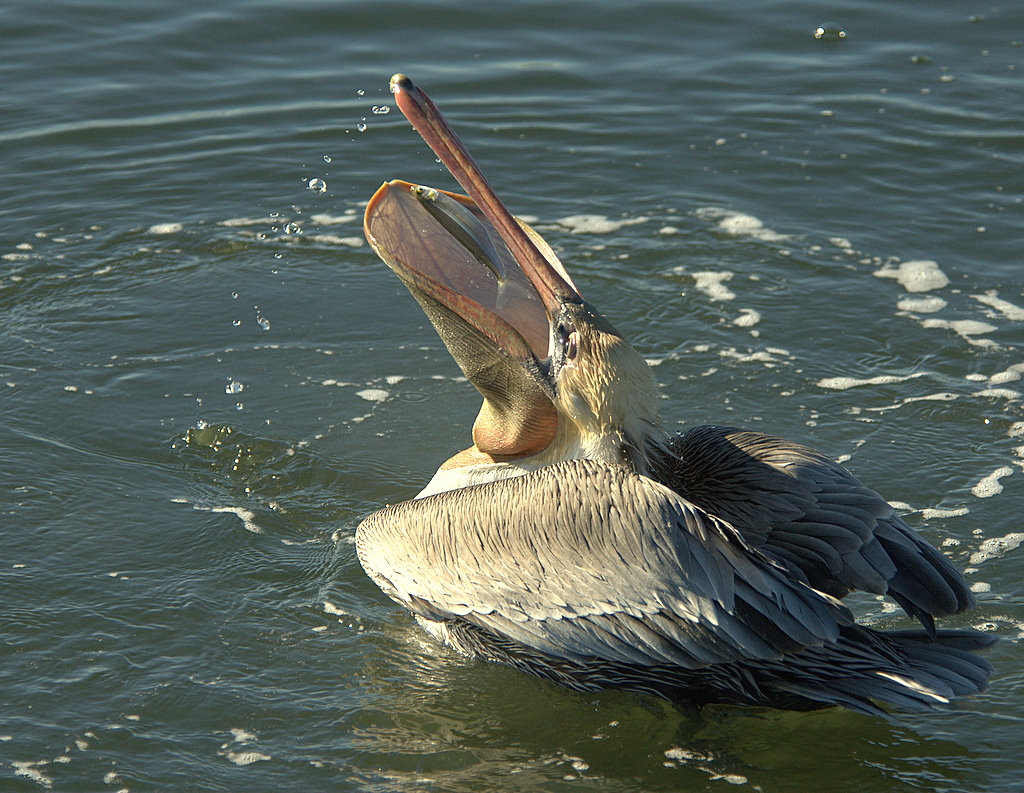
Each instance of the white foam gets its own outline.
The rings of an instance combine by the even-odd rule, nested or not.
[[[234,218],[220,221],[219,225],[227,227],[262,226],[267,225],[271,220],[266,217],[259,217],[257,218]]]
[[[992,332],[998,329],[994,325],[976,320],[956,320],[952,321],[935,318],[922,320],[922,328],[935,328],[951,330],[973,346],[990,347],[998,346],[995,342],[989,339],[977,339],[972,337],[979,335]]]
[[[52,779],[41,772],[38,768],[47,764],[46,761],[29,762],[23,761],[15,761],[10,764],[14,769],[16,774],[26,778],[46,788],[51,788],[53,783]]]
[[[702,207],[695,211],[696,216],[703,220],[717,221],[717,227],[723,232],[731,236],[747,236],[764,241],[774,242],[789,239],[791,235],[784,235],[764,226],[763,222],[757,217],[747,214],[715,207]]]
[[[563,217],[557,220],[558,223],[568,228],[570,233],[577,234],[581,233],[594,234],[612,233],[624,227],[647,222],[648,218],[642,217],[613,220],[604,215],[590,214],[582,214]]]
[[[1018,321],[1024,320],[1024,308],[1003,299],[999,298],[997,290],[988,290],[982,295],[970,295],[973,299],[996,310],[1009,320]]]
[[[981,543],[977,552],[971,555],[969,561],[970,565],[979,565],[990,559],[1001,557],[1006,553],[1019,547],[1024,541],[1024,533],[1012,532],[1002,537],[987,539]]]
[[[986,388],[975,393],[974,396],[984,397],[1001,398],[1012,400],[1018,399],[1022,396],[1021,392],[1013,389],[1003,388]]]
[[[1000,372],[993,374],[988,379],[989,385],[995,385],[1020,380],[1024,371],[1024,364],[1015,364]]]
[[[909,292],[923,292],[942,288],[949,284],[949,279],[939,268],[937,262],[930,260],[911,260],[913,261],[902,262],[896,270],[888,265],[872,273],[877,277],[894,279]]]
[[[724,282],[733,279],[734,272],[727,271],[715,272],[704,271],[691,274],[695,281],[696,288],[708,296],[713,300],[724,301],[735,299],[736,295],[731,290],[724,286]]]
[[[310,216],[311,221],[319,225],[336,225],[351,222],[357,218],[357,214],[336,215],[332,215],[325,213],[318,213]]]
[[[239,728],[230,728],[229,731],[233,737],[233,740],[237,742],[248,742],[256,739],[257,735],[255,733]]]
[[[147,233],[159,235],[167,235],[181,232],[183,229],[183,224],[179,223],[163,223],[150,226]]]
[[[761,319],[761,315],[758,311],[751,309],[741,309],[741,314],[733,320],[733,324],[739,327],[751,327],[759,323]]]
[[[367,401],[378,402],[382,402],[388,399],[391,394],[387,391],[382,389],[368,388],[356,392],[356,395]]]
[[[710,759],[708,755],[679,747],[673,747],[664,751],[664,756],[668,759],[677,762],[685,762],[693,760],[704,761]]]
[[[316,242],[332,245],[337,245],[356,248],[361,247],[365,244],[363,238],[358,236],[348,237],[342,237],[337,235],[325,234],[314,234],[312,235],[306,235],[306,239]]]
[[[1001,479],[1011,475],[1014,471],[1010,466],[1002,466],[984,477],[975,484],[971,489],[971,493],[978,498],[987,498],[997,495],[1003,491],[1003,485],[998,481]]]
[[[969,514],[969,509],[965,507],[951,509],[933,508],[926,508],[921,510],[921,515],[925,520],[929,520],[939,518],[959,517]]]
[[[778,359],[773,353],[777,353],[780,351],[771,349],[754,351],[742,352],[733,347],[719,349],[719,357],[732,359],[744,363],[748,363],[753,362],[766,364],[766,368],[772,368],[777,365]]]
[[[269,755],[256,751],[227,751],[224,756],[230,761],[239,766],[246,766],[259,761],[268,761],[272,759]]]
[[[925,372],[916,372],[906,376],[888,375],[879,375],[874,377],[862,379],[841,376],[821,379],[817,383],[818,387],[836,390],[846,390],[850,388],[866,385],[877,385],[898,383],[925,376]]]
[[[934,313],[946,307],[947,303],[944,299],[936,296],[929,296],[925,297],[904,297],[897,302],[897,308],[902,311],[921,314],[926,313]]]

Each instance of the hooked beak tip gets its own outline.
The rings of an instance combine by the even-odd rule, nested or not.
[[[402,73],[396,73],[390,78],[389,87],[391,93],[396,93],[400,90],[408,91],[414,88],[414,84],[409,77]]]

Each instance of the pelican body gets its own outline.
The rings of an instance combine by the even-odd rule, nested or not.
[[[936,628],[935,621],[973,606],[972,592],[948,559],[911,529],[882,497],[813,449],[772,436],[728,427],[699,426],[674,436],[661,428],[658,388],[644,359],[580,293],[550,247],[502,204],[454,132],[428,97],[403,74],[390,81],[398,106],[469,196],[397,181],[384,183],[367,206],[364,229],[370,244],[415,296],[461,369],[484,398],[468,448],[447,459],[417,498],[372,513],[357,529],[357,554],[368,575],[436,637],[464,654],[504,663],[585,692],[614,687],[688,703],[726,702],[800,709],[840,705],[868,713],[884,713],[884,707],[923,708],[983,689],[992,667],[975,652],[992,643],[987,633]],[[884,632],[858,624],[840,599],[853,589],[887,595],[923,625],[921,629]]]

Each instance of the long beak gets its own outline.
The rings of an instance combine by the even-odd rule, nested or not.
[[[396,75],[390,83],[399,107],[472,198],[396,180],[384,184],[370,200],[364,218],[364,231],[373,248],[411,290],[461,369],[485,398],[473,430],[475,447],[492,456],[510,458],[538,452],[550,443],[559,424],[553,401],[555,394],[547,363],[552,353],[552,329],[565,304],[584,302],[554,252],[532,228],[514,218],[498,198],[454,132],[430,100],[404,76]]]
[[[422,91],[404,74],[395,74],[389,83],[399,108],[425,141],[471,197],[482,214],[496,230],[523,272],[532,284],[543,302],[549,318],[556,318],[563,302],[581,302],[580,296],[560,263],[554,264],[536,244],[537,237],[524,230],[497,196],[452,128],[427,95]]]

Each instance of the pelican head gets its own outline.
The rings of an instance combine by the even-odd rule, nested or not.
[[[398,180],[385,183],[370,200],[364,218],[365,237],[418,301],[463,372],[485,399],[473,427],[473,446],[449,460],[441,470],[484,466],[527,471],[565,459],[586,458],[625,464],[645,473],[647,448],[661,437],[657,408],[658,392],[648,364],[614,327],[580,295],[561,262],[537,232],[511,214],[500,201],[454,132],[427,96],[402,74],[392,77],[391,89],[401,110],[470,196],[465,196]]]

